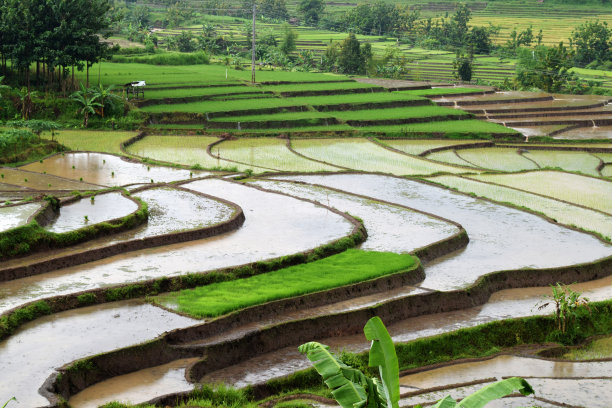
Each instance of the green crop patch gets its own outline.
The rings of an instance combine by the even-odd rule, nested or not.
[[[472,119],[460,120],[440,121],[421,123],[397,125],[368,126],[359,128],[363,131],[380,132],[394,134],[429,133],[462,134],[494,134],[502,133],[510,135],[519,133],[514,130],[495,123],[488,122]]]
[[[393,108],[387,109],[375,109],[363,111],[351,111],[333,112],[334,117],[344,120],[357,120],[361,121],[393,119],[420,118],[446,116],[470,116],[467,112],[459,110],[436,106],[420,106],[416,107]]]
[[[413,269],[418,265],[416,258],[410,255],[384,252],[372,252],[350,249],[344,252],[310,263],[294,266],[234,281],[218,283],[156,297],[155,301],[169,307],[176,308],[180,311],[199,318],[219,316],[240,309],[276,300],[322,291]]]
[[[420,96],[431,96],[442,95],[463,94],[476,93],[474,94],[482,93],[486,91],[486,89],[478,88],[472,88],[450,87],[444,87],[440,88],[436,88],[420,90],[412,90],[398,91],[398,93]]]

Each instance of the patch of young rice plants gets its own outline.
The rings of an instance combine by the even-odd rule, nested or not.
[[[379,86],[358,82],[331,82],[327,83],[290,84],[270,85],[264,85],[257,87],[263,91],[270,91],[275,93],[290,92],[313,91],[327,91],[353,89],[367,89],[380,88]]]
[[[601,172],[603,176],[608,178],[612,178],[612,165],[606,165],[602,170]]]
[[[88,151],[121,154],[120,145],[123,142],[137,135],[137,132],[133,132],[84,130],[61,130],[55,132],[55,139],[61,144],[72,150],[81,151]],[[51,139],[51,133],[45,132],[42,136],[47,139]]]
[[[152,124],[148,126],[149,128],[156,129],[181,129],[200,130],[204,130],[204,124],[198,123],[194,124]]]
[[[191,103],[171,104],[164,104],[148,106],[142,108],[143,111],[156,113],[161,112],[179,112],[202,113],[239,111],[268,108],[279,108],[291,106],[306,106],[306,103],[290,98],[264,98],[256,101],[246,99],[219,101],[204,101]]]
[[[312,158],[336,165],[362,171],[391,173],[397,175],[421,175],[441,172],[458,173],[463,173],[469,170],[433,162],[419,158],[396,153],[367,140],[351,138],[352,139],[292,139],[292,147],[298,152]]]
[[[458,94],[477,93],[481,93],[486,91],[486,89],[478,88],[472,88],[450,87],[444,87],[440,88],[435,88],[419,90],[411,90],[397,91],[400,93],[413,95],[420,96],[432,96],[443,95]]]
[[[242,138],[237,140],[227,141],[215,146],[214,152],[224,158],[244,163],[246,165],[255,167],[259,166],[284,171],[298,171],[303,172],[326,171],[338,171],[338,168],[313,161],[303,158],[293,153],[287,148],[285,140],[274,138],[265,138]]]
[[[436,133],[459,134],[476,134],[497,133],[518,134],[514,129],[507,128],[499,124],[472,119],[462,120],[439,121],[420,123],[397,125],[374,126],[360,127],[364,131],[411,134],[409,133]]]
[[[605,163],[612,163],[612,153],[594,153],[594,155],[600,159]],[[610,148],[612,148],[612,144],[607,146]]]
[[[322,132],[351,131],[356,129],[346,124],[339,124],[337,125],[329,125],[324,127],[319,125],[315,126],[309,126],[285,128],[280,128],[244,129],[240,130],[234,129],[223,129],[223,132],[241,134],[250,134],[252,133],[273,135],[295,133],[312,133],[315,138]]]
[[[309,111],[301,111],[297,112],[285,112],[270,114],[261,114],[238,116],[212,118],[209,122],[254,122],[296,120],[303,119],[324,118],[328,118],[332,117],[332,114],[327,112]]]
[[[608,213],[612,215],[612,183],[608,181],[567,173],[556,171],[536,171],[510,175],[482,175],[474,176],[478,179],[508,186],[536,193],[563,200],[572,203],[581,205]]]
[[[436,106],[419,106],[415,107],[406,107],[383,109],[376,109],[361,111],[339,111],[333,113],[335,117],[344,120],[375,120],[413,118],[421,118],[437,116],[460,115],[469,115],[468,113],[460,110]]]
[[[202,136],[148,136],[126,148],[130,154],[151,159],[190,166],[195,166],[207,169],[221,169],[242,171],[252,167],[229,162],[211,157],[206,150],[208,145],[218,140],[216,137]],[[264,171],[264,169],[252,168],[256,171]],[[216,149],[212,151],[216,154]]]
[[[229,282],[222,282],[157,297],[156,301],[167,306],[175,307],[180,311],[195,317],[214,317],[244,308],[276,300],[293,297],[334,288],[372,279],[410,269],[415,266],[415,258],[410,255],[385,252],[370,252],[350,249],[342,253],[313,262],[290,267],[271,272]]]
[[[554,168],[561,168],[568,171],[572,171],[595,176],[600,176],[596,169],[600,162],[595,156],[585,152],[531,150],[523,155],[535,161],[543,168],[547,167]]]
[[[452,164],[463,166],[478,168],[476,166],[462,159],[456,154],[454,150],[444,150],[446,151],[435,152],[426,156],[426,158],[437,161]]]
[[[453,176],[436,176],[428,179],[432,181],[460,191],[465,193],[469,193],[501,202],[506,202],[519,207],[524,207],[545,215],[556,220],[560,223],[570,226],[575,226],[584,230],[595,232],[609,239],[612,237],[612,216],[608,216],[595,211],[579,207],[552,199],[517,190],[509,187],[499,186],[481,182],[477,180],[469,179]]]
[[[434,140],[412,139],[394,139],[388,140],[382,139],[381,142],[396,149],[400,150],[406,153],[418,155],[423,152],[434,148],[447,147],[451,147],[457,145],[470,144],[483,142],[480,140]]]
[[[586,360],[603,359],[612,357],[612,336],[608,336],[593,341],[586,346],[572,350],[562,356],[563,359],[574,360]]]
[[[479,167],[487,169],[502,171],[517,171],[529,169],[537,169],[537,165],[519,154],[516,148],[496,148],[483,148],[459,150],[457,153],[461,158]]]
[[[230,95],[244,93],[250,93],[263,92],[256,87],[251,87],[246,85],[244,86],[216,87],[185,88],[173,89],[145,90],[145,99],[176,98],[202,96]]]

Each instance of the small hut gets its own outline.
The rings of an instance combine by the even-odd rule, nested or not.
[[[136,82],[131,82],[123,85],[126,98],[127,99],[129,99],[130,93],[134,98],[138,98],[140,93],[141,94],[143,99],[144,99],[144,89],[146,85],[146,81],[134,81]]]

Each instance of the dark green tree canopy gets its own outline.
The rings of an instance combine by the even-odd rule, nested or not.
[[[299,13],[303,15],[304,20],[304,24],[312,26],[316,26],[318,23],[324,11],[325,7],[325,2],[322,0],[301,0],[298,6]]]
[[[611,31],[608,27],[606,22],[601,22],[597,21],[588,21],[582,24],[575,29],[572,34],[571,41],[574,46],[576,51],[575,58],[575,63],[580,66],[585,66],[594,61],[604,62],[610,58],[610,43]]]

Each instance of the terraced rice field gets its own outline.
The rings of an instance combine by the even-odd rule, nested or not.
[[[344,90],[372,88],[343,77],[301,73],[261,73],[270,81],[292,80],[293,84],[262,84],[271,97],[228,100],[208,99],[146,106],[142,110],[155,111],[158,126],[121,147],[134,133],[65,132],[61,142],[75,150],[17,168],[1,168],[0,197],[32,200],[26,205],[0,207],[0,245],[6,245],[5,232],[21,225],[44,204],[43,193],[69,198],[72,190],[121,189],[84,198],[48,214],[50,225],[64,224],[63,232],[101,221],[133,213],[135,204],[126,195],[147,203],[148,221],[104,235],[96,235],[67,248],[33,248],[30,253],[0,262],[0,371],[12,374],[0,383],[0,395],[14,395],[28,406],[45,406],[54,391],[74,407],[96,406],[114,400],[143,402],[164,394],[190,391],[196,382],[221,382],[240,387],[283,377],[311,366],[295,347],[308,340],[319,340],[339,351],[363,352],[369,345],[358,332],[366,315],[381,314],[397,344],[501,320],[549,313],[534,306],[561,275],[566,283],[589,281],[574,286],[594,300],[612,299],[612,244],[612,183],[604,177],[609,173],[612,145],[604,142],[550,143],[550,138],[527,142],[503,125],[474,119],[435,121],[436,115],[469,115],[409,92],[380,91],[345,95]],[[200,97],[228,98],[243,88],[249,72],[225,74],[225,67],[211,69],[209,77],[198,77],[199,67],[180,67],[174,75],[167,75],[145,99]],[[532,380],[542,395],[551,396],[564,383],[569,397],[592,402],[606,392],[611,377],[605,364],[575,363],[581,373],[554,380],[540,378],[548,362]],[[333,117],[338,123],[225,131],[210,129],[212,123],[276,122]],[[508,359],[478,371],[447,368],[448,383],[482,379],[480,374],[529,366]],[[368,256],[410,260],[411,268],[376,273],[360,274]],[[403,394],[422,386],[422,396],[404,396],[401,405],[432,401],[441,394],[413,378],[403,378]],[[512,94],[457,97],[477,102],[537,98],[563,105],[547,95]],[[418,117],[428,122],[360,127],[350,121],[410,120]],[[330,273],[338,268],[336,264],[354,263],[354,279]],[[104,81],[126,79],[111,63]],[[142,77],[152,80],[165,68],[145,69]],[[334,95],[294,96],[308,91],[339,91]],[[326,284],[301,289],[303,280]],[[451,391],[459,396],[472,388],[459,386]],[[170,309],[146,303],[155,297]],[[177,89],[191,80],[200,87]],[[39,389],[48,378],[51,394]],[[188,315],[174,314],[175,303]],[[502,108],[503,101],[483,105]],[[540,402],[513,399],[531,406]],[[283,111],[293,105],[304,109]]]

